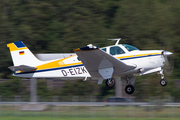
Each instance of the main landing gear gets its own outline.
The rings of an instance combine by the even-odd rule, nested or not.
[[[134,85],[133,87],[136,77],[135,79],[135,75],[131,75],[133,76],[127,76],[123,78],[124,77],[121,78],[125,85],[126,85],[125,90],[126,94],[130,94],[129,95],[133,94],[135,90]]]
[[[134,86],[133,85],[135,80],[135,76],[130,77],[122,78],[121,78],[126,85],[125,90],[126,93],[129,94],[133,94],[135,90]],[[109,88],[113,88],[115,85],[115,80],[112,78],[108,79],[106,81],[106,86]]]
[[[126,93],[129,94],[133,94],[135,90],[134,86],[133,85],[135,81],[135,75],[130,76],[122,77],[121,78],[121,79],[124,83],[126,85],[125,90]],[[113,88],[115,85],[115,80],[112,78],[108,79],[106,81],[106,86],[109,88]]]
[[[130,94],[129,95],[133,94],[135,90],[134,86],[133,86],[136,78],[135,75],[130,75],[132,76],[127,76],[121,77],[122,82],[123,80],[124,85],[126,85],[125,90],[126,94]]]
[[[132,85],[127,85],[125,88],[125,92],[128,94],[133,94],[135,89],[134,90],[134,86]]]
[[[110,78],[106,80],[106,86],[109,88],[113,88],[115,85],[115,80],[112,78]]]

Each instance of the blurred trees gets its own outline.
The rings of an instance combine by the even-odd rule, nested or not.
[[[94,96],[96,91],[95,91],[97,88],[97,86],[92,83],[88,81],[76,80],[78,81],[69,81],[65,82],[65,84],[60,91],[61,92],[57,95],[64,96]]]
[[[9,97],[14,97],[18,95],[20,96],[22,95],[26,96],[28,92],[29,91],[25,90],[25,86],[22,84],[21,80],[15,79],[14,80],[10,80],[5,82],[0,83],[0,96],[8,98]]]
[[[172,1],[164,0],[123,0],[68,0],[28,0],[0,0],[0,47],[0,78],[9,78],[9,75],[12,73],[7,67],[12,65],[12,61],[8,50],[6,46],[7,43],[13,42],[21,40],[35,53],[50,53],[73,52],[74,48],[82,47],[90,43],[95,44],[101,47],[113,44],[115,43],[105,40],[109,38],[117,38],[121,37],[122,39],[121,43],[125,43],[133,45],[140,49],[166,49],[172,51],[175,59],[174,62],[175,66],[173,74],[169,79],[180,78],[179,70],[180,68],[180,41],[179,43],[180,35],[180,15],[179,17],[180,9],[180,0],[170,0]]]

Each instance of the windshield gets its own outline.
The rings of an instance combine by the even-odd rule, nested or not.
[[[130,51],[138,50],[140,50],[135,47],[130,45],[125,44],[121,44],[127,49],[130,53]]]

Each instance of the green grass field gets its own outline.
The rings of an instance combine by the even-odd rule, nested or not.
[[[0,117],[0,120],[169,120],[169,118],[69,118],[65,117],[67,118],[55,117],[56,118],[52,117]],[[171,117],[171,120],[179,120],[178,118],[174,118],[172,119]]]
[[[50,106],[47,110],[41,111],[20,111],[18,106],[1,106],[0,109],[0,120],[57,120],[55,119],[62,120],[85,120],[85,119],[89,120],[93,119],[94,120],[104,120],[108,119],[113,120],[164,120],[168,119],[175,120],[179,120],[180,118],[180,108],[178,107],[152,107],[122,106],[102,106],[98,107],[82,106],[60,106],[56,107]]]

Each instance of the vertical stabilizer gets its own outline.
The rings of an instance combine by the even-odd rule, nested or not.
[[[7,44],[7,48],[8,46],[11,54],[11,56],[15,67],[16,66],[24,65],[31,66],[36,66],[41,64],[43,62],[39,60],[33,55],[33,54],[25,45],[22,41],[20,41],[16,42]]]

